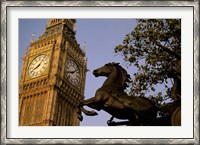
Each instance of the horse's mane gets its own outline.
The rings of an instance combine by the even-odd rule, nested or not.
[[[119,64],[119,63],[112,62],[112,63],[105,64],[108,66],[113,66],[117,67],[117,68],[121,73],[121,77],[120,75],[121,79],[121,82],[120,82],[124,90],[125,89],[128,87],[128,83],[130,82],[130,76],[124,68],[120,65]]]

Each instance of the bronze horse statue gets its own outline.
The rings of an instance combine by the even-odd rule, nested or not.
[[[82,106],[87,106],[96,110],[103,110],[110,114],[112,117],[110,121],[112,121],[114,117],[115,118],[124,120],[124,119],[128,120],[129,124],[133,126],[133,125],[137,126],[142,125],[154,126],[159,125],[170,125],[170,118],[168,117],[163,118],[159,119],[157,117],[157,113],[159,109],[152,101],[147,98],[143,97],[140,97],[128,96],[126,92],[124,91],[128,85],[127,83],[130,81],[130,76],[125,69],[120,66],[119,63],[116,63],[112,62],[114,63],[109,63],[93,71],[93,74],[97,77],[102,76],[106,76],[107,78],[101,87],[96,91],[95,96],[86,100],[81,101],[80,105],[79,106],[81,111],[87,115],[92,116],[97,115],[97,114],[94,110],[90,111],[88,111]],[[79,119],[82,120],[82,116],[80,113]]]

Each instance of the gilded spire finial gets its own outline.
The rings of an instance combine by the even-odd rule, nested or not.
[[[31,44],[35,39],[35,32],[33,32],[32,35],[30,42]]]

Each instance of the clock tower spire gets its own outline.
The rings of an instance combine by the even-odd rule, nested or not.
[[[75,37],[76,33],[75,27],[76,21],[75,19],[49,19],[44,32],[38,39],[31,41],[28,51],[24,56],[22,70],[19,85],[19,126],[70,126],[79,125],[79,123],[77,111],[79,102],[83,99],[85,86],[86,68],[85,54],[77,42]]]

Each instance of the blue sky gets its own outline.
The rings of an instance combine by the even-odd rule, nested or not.
[[[85,48],[87,59],[88,57],[88,62],[87,66],[90,71],[87,74],[86,78],[85,97],[90,98],[94,96],[97,89],[100,88],[106,78],[104,77],[99,77],[97,78],[93,76],[92,72],[93,70],[102,66],[106,63],[111,62],[119,62],[131,75],[135,72],[134,68],[126,68],[123,60],[122,56],[116,55],[114,52],[114,48],[119,44],[121,44],[125,35],[133,30],[136,25],[136,19],[77,19],[76,28],[77,32],[76,37],[77,41],[83,49],[85,42],[86,44]],[[35,40],[45,31],[45,26],[48,20],[46,19],[19,19],[19,60],[20,58],[19,65],[19,77],[21,72],[22,58],[23,57],[27,47],[29,47],[30,41],[32,38],[32,34],[35,33]],[[90,117],[84,115],[83,121],[81,122],[81,126],[107,126],[107,121],[112,116],[103,111],[99,111],[97,116]]]

